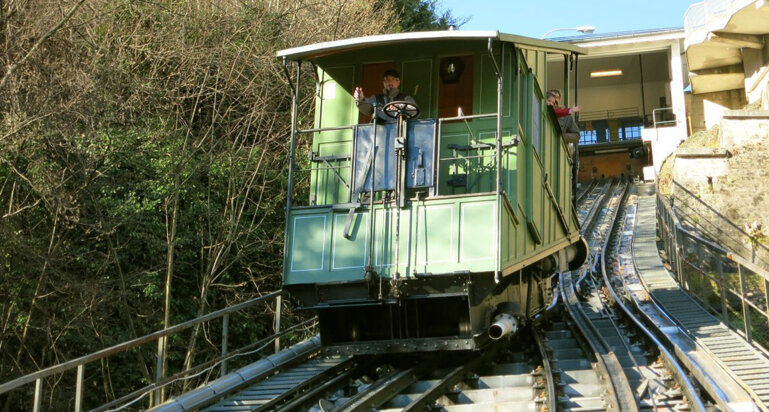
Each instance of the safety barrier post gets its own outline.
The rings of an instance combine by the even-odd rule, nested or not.
[[[724,324],[728,324],[728,310],[726,300],[725,276],[723,269],[723,259],[719,258],[717,262],[717,267],[719,278],[719,288],[721,299],[721,307],[722,317]]]
[[[163,377],[163,364],[162,360],[164,356],[165,344],[165,336],[160,336],[157,342],[158,346],[156,364],[155,384],[159,384]],[[163,401],[163,387],[158,387],[154,392],[154,399],[153,406],[160,405]]]
[[[741,264],[738,264],[738,271],[740,282],[740,294],[742,302],[743,318],[744,327],[748,343],[752,343],[752,337],[750,321],[750,317],[749,306],[747,302],[747,296],[745,290],[745,281],[743,272]]]
[[[276,298],[275,318],[275,322],[274,333],[279,335],[281,328],[281,323],[282,301],[282,295],[278,295]],[[279,336],[275,339],[274,348],[275,353],[278,353],[280,350],[280,338]],[[372,187],[373,185],[373,177],[372,179]]]
[[[228,353],[228,338],[229,314],[225,314],[222,318],[222,334],[221,351],[221,355],[224,356]],[[220,376],[223,376],[227,374],[227,361],[225,358],[221,363],[221,367]]]
[[[675,269],[678,274],[679,283],[685,290],[690,292],[690,286],[688,281],[689,279],[684,274],[685,263],[686,257],[685,242],[682,236],[676,228],[674,228],[674,242],[676,250],[676,264]]]
[[[40,412],[41,410],[42,394],[42,378],[38,378],[35,382],[34,403],[33,408],[33,412]]]
[[[83,387],[83,383],[84,373],[85,364],[80,364],[77,368],[76,388],[75,401],[75,412],[81,412],[82,410]]]
[[[765,278],[764,282],[765,298],[765,310],[767,314],[766,318],[767,324],[768,326],[769,324],[769,280]]]

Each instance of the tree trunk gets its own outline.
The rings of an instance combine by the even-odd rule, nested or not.
[[[33,312],[35,308],[42,284],[45,279],[51,256],[56,245],[55,241],[58,224],[58,210],[57,210],[50,236],[49,244],[44,263],[36,283],[35,289],[26,318],[15,361],[17,365],[21,368],[20,363],[21,357],[28,334],[30,324]],[[19,371],[22,375],[24,370]]]
[[[177,170],[174,177],[175,182],[174,189],[171,199],[166,201],[166,223],[167,257],[165,291],[164,314],[163,328],[167,329],[170,325],[171,288],[174,269],[175,246],[179,203],[179,174]],[[162,341],[161,358],[162,356],[160,375],[161,379],[165,377],[167,362],[167,337],[162,337]],[[157,402],[158,404],[164,401],[165,397],[165,386],[160,391],[160,398]],[[171,204],[171,215],[169,219],[168,215],[169,201]]]

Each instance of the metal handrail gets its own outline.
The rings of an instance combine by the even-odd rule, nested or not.
[[[296,134],[310,133],[323,132],[334,131],[347,130],[351,130],[355,128],[357,124],[353,125],[341,126],[330,127],[326,127],[307,129],[302,129],[296,130]]]
[[[632,117],[639,117],[639,112],[638,107],[626,107],[628,108],[623,108],[611,110],[604,110],[581,112],[579,114],[579,118],[580,122],[606,119],[610,119]]]
[[[721,310],[724,322],[728,327],[744,337],[748,343],[765,353],[768,352],[765,348],[753,340],[751,329],[751,308],[755,309],[759,315],[763,316],[766,324],[769,325],[769,310],[759,310],[756,304],[749,300],[748,295],[744,289],[745,281],[745,274],[742,267],[763,279],[765,287],[764,305],[769,306],[769,271],[736,254],[732,251],[689,230],[684,228],[672,207],[659,191],[659,179],[657,179],[656,189],[658,217],[661,235],[669,261],[677,276],[679,282],[688,292],[693,294],[689,289],[687,279],[685,279],[685,265],[705,276],[708,279],[720,285]],[[687,252],[684,242],[684,237],[711,250],[717,258],[721,257],[737,264],[737,273],[741,286],[739,291],[728,288],[723,284],[723,272],[720,273],[720,278],[713,277],[705,270],[687,260]],[[742,309],[742,331],[737,330],[728,319],[727,308],[728,308],[726,290],[740,300]]]
[[[487,118],[493,118],[497,117],[497,113],[488,113],[486,114],[468,115],[456,116],[454,117],[438,118],[438,122],[456,121],[461,120],[467,120]]]
[[[306,320],[272,335],[249,344],[245,346],[191,368],[168,377],[159,382],[155,382],[115,400],[94,409],[89,412],[98,412],[105,411],[114,406],[123,404],[130,401],[136,401],[148,393],[181,379],[188,375],[193,374],[210,369],[221,363],[226,362],[227,360],[263,349],[268,343],[276,338],[284,336],[297,329],[313,323],[317,321],[317,317]]]
[[[693,4],[688,7],[684,14],[684,26],[686,31],[705,26],[707,22],[707,10],[706,5],[704,1],[697,3]]]
[[[667,107],[665,108],[659,108],[653,109],[652,113],[653,117],[653,125],[655,129],[659,126],[657,125],[675,124],[677,123],[677,119],[670,120],[664,121],[665,120],[657,121],[657,113],[660,112],[669,111],[675,115],[675,114],[672,107]]]
[[[729,13],[732,6],[737,0],[706,0],[693,4],[687,8],[684,14],[684,28],[687,33],[692,30],[702,28],[708,25],[714,17],[721,17]],[[711,26],[710,30],[714,30]]]
[[[445,122],[460,121],[464,121],[476,119],[490,119],[498,117],[498,113],[484,113],[486,114],[464,115],[451,117],[437,118],[436,121],[440,136],[440,127]],[[352,125],[325,127],[306,129],[297,129],[296,134],[320,133],[325,132],[350,130],[355,131],[359,124],[352,124]],[[326,170],[330,170],[336,174],[339,179],[338,170],[346,169],[351,170],[353,165],[348,163],[347,165],[331,166],[315,166],[307,168],[298,169],[297,172],[306,173],[312,173]],[[461,160],[466,160],[478,158],[492,158],[496,155],[493,152],[487,155],[467,156],[462,156]],[[440,158],[440,155],[437,162],[455,160],[461,159],[452,157],[446,158]],[[486,149],[495,149],[495,145],[491,145]],[[509,145],[503,145],[503,148],[507,148]],[[439,137],[438,142],[441,142]],[[346,184],[344,181],[341,182]]]
[[[78,368],[78,375],[77,390],[82,391],[83,368],[87,364],[159,339],[190,328],[201,323],[216,319],[253,306],[258,303],[281,297],[282,291],[276,291],[208,314],[132,340],[100,350],[90,354],[37,371],[15,379],[0,385],[0,395],[34,381],[40,382],[42,379]],[[40,399],[39,393],[43,385],[37,384],[35,390],[36,394],[35,398]],[[80,399],[81,393],[76,393],[76,399]]]
[[[679,205],[685,205],[677,207],[679,211],[683,210],[689,199],[693,202],[706,206],[712,210],[713,209],[698,197],[683,186],[674,180],[671,183],[682,192],[687,195],[686,199],[682,196],[675,196],[671,198]],[[739,226],[727,218],[715,211],[713,211],[718,218],[718,220],[732,228],[737,233],[735,234],[723,233],[723,236],[728,238],[733,242],[739,241],[739,238],[734,235],[739,234],[749,239],[754,238]],[[754,246],[760,248],[765,254],[769,253],[769,247],[757,242]],[[698,224],[698,225],[702,231],[707,233],[708,229],[702,224]],[[702,218],[703,214],[697,212],[697,208],[689,207],[693,212],[699,214]],[[763,256],[758,259],[765,263],[767,263]],[[720,229],[714,224],[710,224],[717,229]],[[736,247],[732,246],[730,247],[734,249]],[[734,254],[733,250],[729,252]],[[761,266],[758,266],[760,271]],[[743,258],[746,262],[748,261]]]

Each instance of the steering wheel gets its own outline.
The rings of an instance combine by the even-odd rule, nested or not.
[[[421,113],[420,108],[416,104],[406,101],[394,101],[387,104],[383,107],[383,113],[391,118],[396,119],[402,116],[406,119],[411,119],[416,117]]]

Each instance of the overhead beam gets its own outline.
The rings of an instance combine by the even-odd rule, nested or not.
[[[763,47],[764,45],[763,37],[757,35],[736,33],[716,32],[710,32],[707,36],[707,41],[723,44],[726,46],[733,47],[759,49]]]
[[[739,89],[744,88],[744,84],[745,78],[743,73],[716,73],[700,74],[690,73],[690,81],[692,88],[692,93],[697,94]]]
[[[736,64],[732,65],[724,66],[719,67],[695,70],[690,70],[690,75],[701,75],[724,74],[735,74],[735,73],[744,75],[743,67],[742,64]]]

